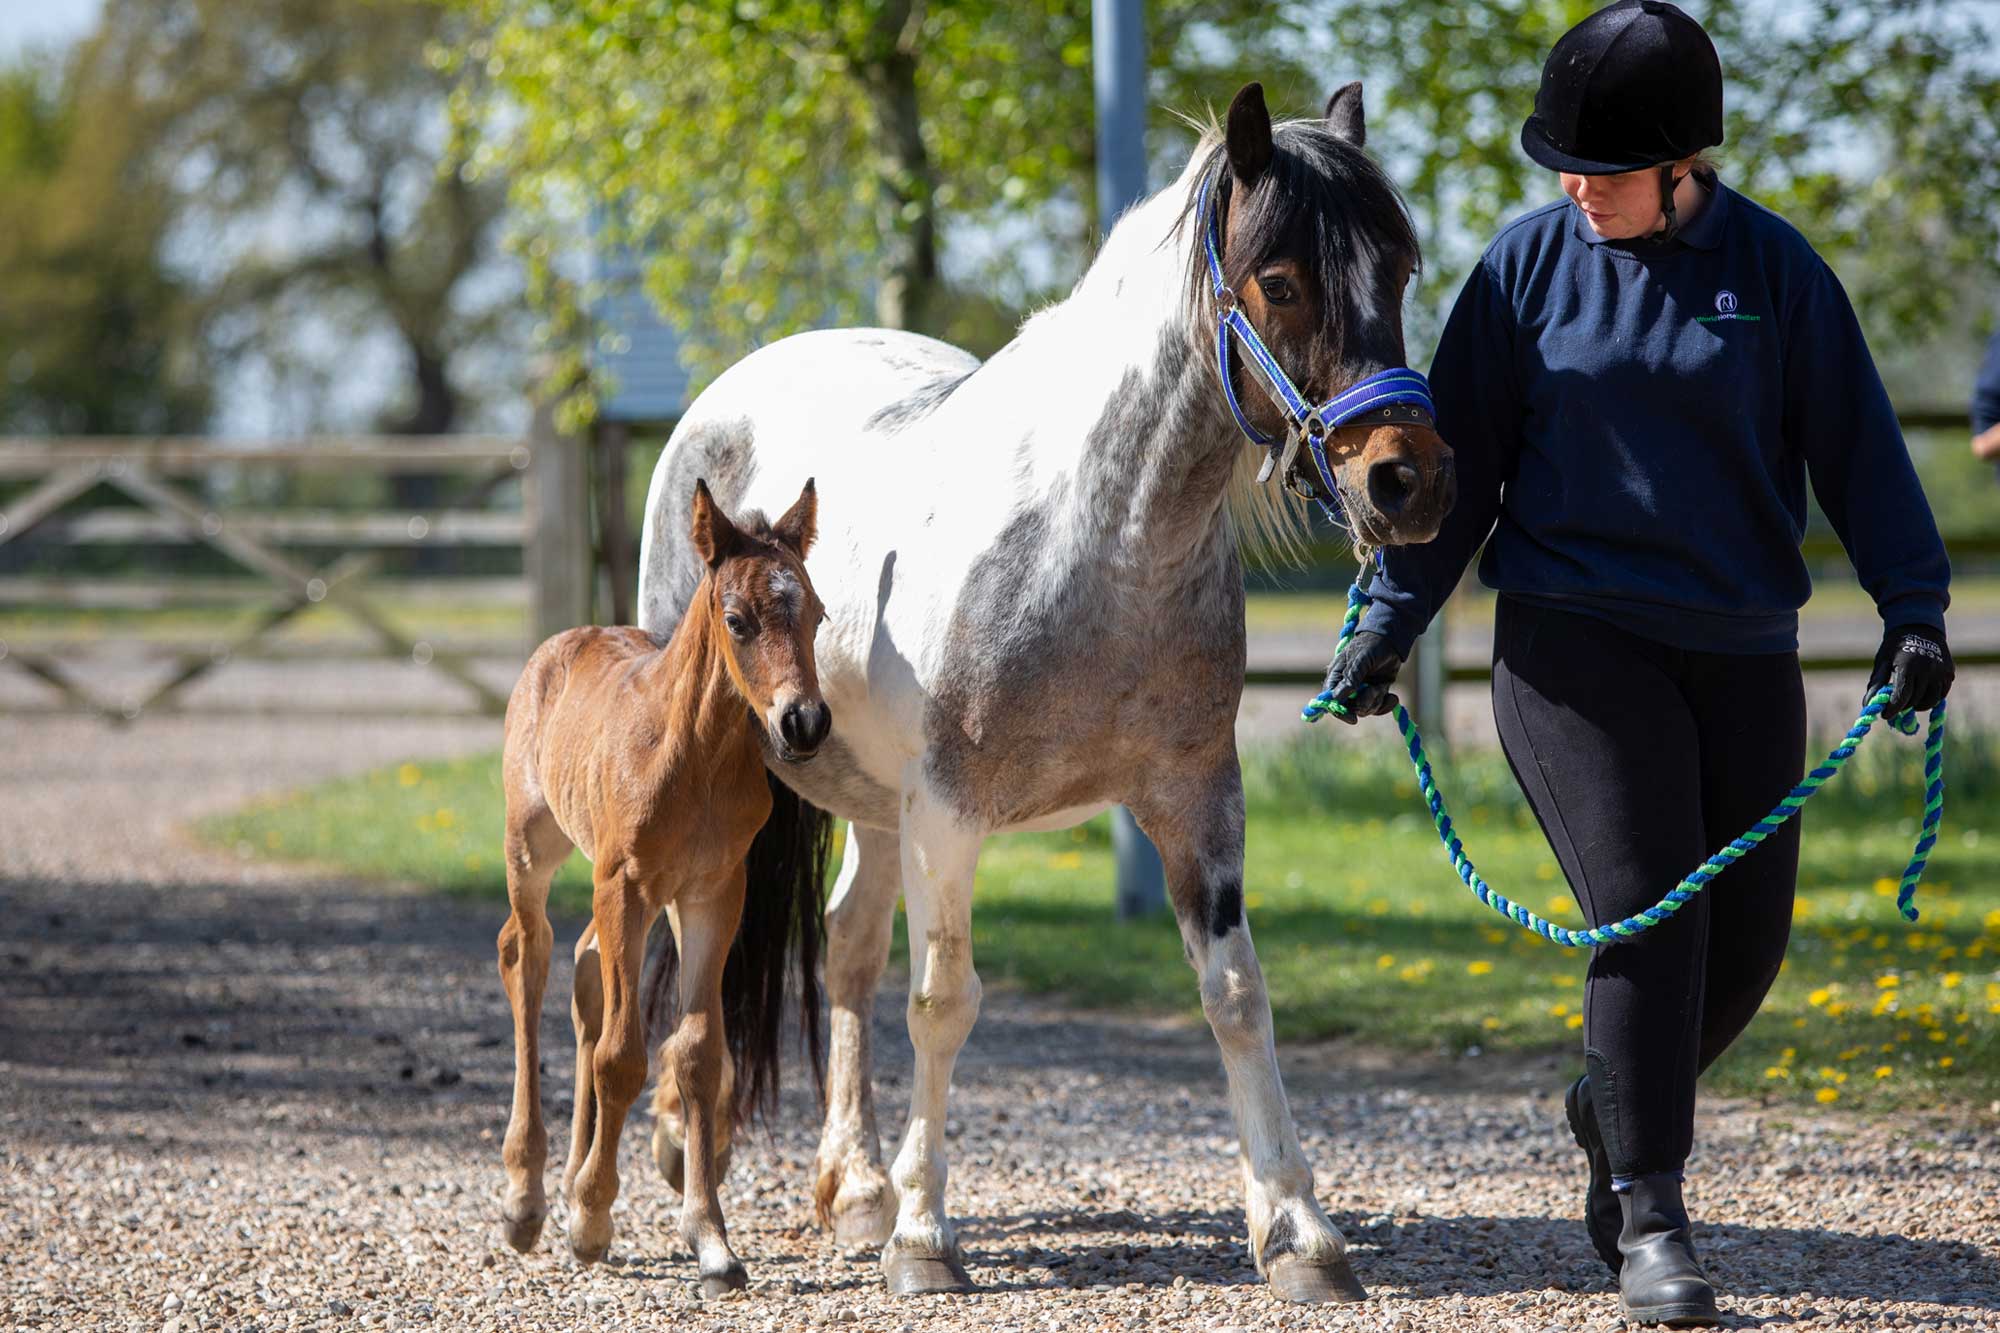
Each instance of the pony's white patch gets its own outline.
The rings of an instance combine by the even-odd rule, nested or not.
[[[785,610],[792,621],[797,622],[804,594],[801,582],[791,570],[782,566],[776,566],[771,572],[769,579],[769,590]]]

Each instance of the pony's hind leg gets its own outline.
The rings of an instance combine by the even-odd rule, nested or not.
[[[545,806],[520,810],[511,799],[504,845],[510,912],[497,941],[499,972],[510,1003],[514,1027],[515,1061],[513,1100],[503,1148],[507,1182],[502,1211],[504,1237],[515,1250],[526,1253],[537,1243],[547,1213],[543,1179],[548,1144],[540,1100],[539,1045],[540,1014],[554,936],[545,911],[551,878],[572,847]]]
[[[830,1003],[830,1054],[823,1135],[816,1155],[815,1204],[819,1223],[832,1229],[836,1245],[844,1250],[881,1247],[893,1228],[895,1196],[883,1167],[874,1101],[870,1039],[875,998],[890,948],[895,902],[901,888],[899,834],[850,824],[839,875],[827,910],[826,986]]]
[[[569,1240],[573,1256],[587,1265],[603,1259],[612,1235],[611,1210],[619,1189],[617,1150],[626,1114],[645,1086],[647,1071],[645,1031],[638,1001],[638,977],[650,912],[638,867],[622,856],[606,858],[596,869],[593,908],[603,992],[603,1023],[590,1062],[593,1123],[589,1151],[571,1179]]]
[[[1302,1153],[1276,1060],[1269,1001],[1243,909],[1243,801],[1239,772],[1232,749],[1226,766],[1206,781],[1161,794],[1138,808],[1141,824],[1160,848],[1187,957],[1198,974],[1202,1006],[1221,1050],[1238,1137],[1252,1252],[1257,1268],[1281,1299],[1306,1302],[1355,1301],[1366,1296],[1346,1258],[1346,1243],[1315,1198],[1313,1174]]]
[[[896,1223],[881,1260],[889,1289],[897,1295],[969,1291],[971,1284],[945,1210],[947,1102],[955,1060],[977,1017],[982,989],[973,966],[970,925],[971,896],[981,836],[963,825],[920,778],[906,784],[905,815],[902,827],[902,870],[911,952],[911,975],[907,1019],[915,1055],[909,1122],[892,1173],[899,1198]]]
[[[587,927],[576,945],[572,1008],[572,1017],[576,1043],[574,1104],[571,1137],[563,1185],[564,1197],[573,1194],[575,1178],[588,1153],[594,1134],[596,1104],[593,1073],[595,1052],[603,1027],[603,974],[594,923]]]

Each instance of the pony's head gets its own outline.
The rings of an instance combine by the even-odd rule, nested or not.
[[[1366,129],[1359,82],[1335,91],[1321,119],[1272,124],[1259,83],[1249,83],[1233,99],[1220,142],[1212,142],[1196,174],[1190,214],[1206,196],[1218,212],[1222,274],[1239,307],[1299,390],[1313,403],[1323,403],[1377,372],[1406,365],[1402,310],[1404,291],[1421,258],[1414,227],[1393,184],[1363,149]],[[1434,536],[1457,496],[1452,452],[1432,427],[1417,420],[1375,420],[1334,428],[1326,437],[1326,461],[1358,540],[1369,546],[1423,542]],[[1249,422],[1266,435],[1283,441],[1288,425],[1275,400],[1246,368],[1239,352],[1229,360],[1236,398]],[[1217,302],[1200,236],[1207,219],[1196,215],[1189,297],[1209,360],[1214,361]],[[1298,473],[1323,492],[1313,463],[1301,450]]]
[[[799,762],[814,756],[830,732],[832,714],[821,694],[816,672],[815,634],[825,614],[803,564],[816,532],[816,492],[810,478],[793,506],[773,524],[748,514],[740,527],[719,509],[703,480],[696,481],[691,522],[693,546],[710,570],[702,586],[711,617],[723,627],[722,652],[732,680],[763,724],[772,750],[783,760]]]

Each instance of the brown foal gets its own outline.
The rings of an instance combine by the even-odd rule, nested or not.
[[[746,860],[774,808],[762,747],[794,762],[814,755],[831,727],[815,671],[814,636],[824,613],[802,564],[816,528],[816,496],[809,480],[796,503],[773,525],[753,516],[734,524],[698,483],[692,506],[692,539],[708,570],[685,618],[665,644],[635,628],[583,627],[554,636],[533,654],[510,698],[505,725],[506,862],[511,916],[498,936],[499,968],[513,1013],[516,1056],[514,1099],[503,1151],[508,1180],[502,1215],[508,1243],[525,1252],[536,1244],[547,1211],[543,1183],[548,1143],[540,1109],[538,1027],[553,937],[545,909],[552,875],[574,847],[593,861],[593,921],[578,944],[573,1010],[577,1034],[577,1090],[565,1189],[571,1204],[569,1246],[586,1265],[603,1258],[611,1241],[619,1133],[648,1076],[647,1031],[639,1000],[639,974],[649,927],[664,908],[679,950],[671,1007],[681,1015],[662,1053],[661,1105],[677,1101],[684,1124],[682,1236],[696,1256],[708,1294],[746,1285],[746,1273],[729,1246],[716,1191],[737,1108],[728,1084],[768,1089],[774,1078],[734,1069],[724,1031],[725,965],[745,914]],[[802,916],[818,917],[818,884],[801,875]],[[763,1047],[775,1062],[775,1032]]]

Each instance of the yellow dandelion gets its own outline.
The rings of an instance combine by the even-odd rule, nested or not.
[[[1955,1063],[1954,1057],[1950,1056],[1943,1056],[1938,1059],[1937,1064],[1940,1069],[1950,1069]]]
[[[1049,859],[1050,868],[1057,870],[1073,870],[1081,867],[1083,858],[1080,852],[1074,851],[1065,851],[1052,854]]]
[[[1803,898],[1799,898],[1794,901],[1793,916],[1794,920],[1801,920],[1810,915],[1811,911],[1811,905],[1809,901]]]
[[[1376,962],[1376,966],[1381,970],[1386,970],[1392,968],[1395,964],[1395,955],[1385,953],[1378,956]]]
[[[1781,1053],[1781,1060],[1786,1063],[1792,1062],[1796,1056],[1796,1048],[1792,1047],[1785,1047]]]
[[[1946,972],[1941,979],[1941,985],[1947,989],[1957,988],[1963,980],[1963,974],[1956,971]]]
[[[1856,1059],[1862,1052],[1860,1047],[1855,1047],[1844,1050],[1838,1054],[1837,1059],[1844,1061],[1850,1061]]]
[[[1568,1016],[1570,1012],[1570,1006],[1565,1003],[1558,1003],[1551,1006],[1548,1012],[1552,1017],[1562,1018]]]
[[[1807,1020],[1803,1017],[1798,1017],[1793,1020],[1792,1025],[1795,1029],[1804,1029],[1807,1025]]]
[[[1848,1012],[1851,1006],[1844,1002],[1836,1001],[1827,1006],[1826,1011],[1828,1017],[1837,1018]]]
[[[2000,934],[2000,908],[1984,914],[1983,922],[1985,929],[1990,933]]]
[[[1821,1104],[1829,1104],[1837,1101],[1840,1095],[1837,1089],[1826,1087],[1821,1087],[1815,1093],[1815,1100]]]
[[[422,775],[421,771],[415,764],[406,762],[398,766],[396,771],[398,783],[404,787],[411,787],[416,785],[421,781]]]
[[[1387,899],[1381,898],[1370,899],[1366,906],[1367,912],[1372,916],[1384,916],[1390,911],[1390,904]]]
[[[1535,873],[1537,878],[1544,881],[1553,880],[1556,876],[1556,871],[1554,866],[1548,863],[1538,865]],[[1997,912],[1994,916],[2000,916]]]
[[[1480,928],[1480,935],[1489,943],[1497,945],[1506,943],[1508,938],[1507,932],[1499,928],[1490,926]]]
[[[1582,1014],[1571,1014],[1566,1021],[1566,1027],[1572,1030],[1579,1029],[1584,1026],[1584,1018]]]
[[[1260,908],[1265,904],[1265,896],[1260,893],[1251,893],[1245,896],[1244,904],[1246,909],[1252,910]],[[1079,854],[1071,853],[1074,857]]]
[[[1871,938],[1870,943],[1872,948],[1878,951],[1887,950],[1890,946],[1890,937],[1885,933],[1878,933]]]
[[[1467,973],[1472,976],[1484,976],[1490,974],[1494,971],[1494,964],[1487,960],[1475,960],[1468,963],[1466,969]]]
[[[1497,1030],[1501,1028],[1502,1022],[1498,1017],[1488,1016],[1482,1020],[1482,1028],[1489,1031]]]
[[[1817,1072],[1817,1076],[1823,1081],[1831,1081],[1835,1080],[1838,1073],[1832,1066],[1821,1066]]]
[[[441,808],[433,814],[433,821],[439,829],[449,829],[455,826],[457,819],[454,811],[448,808]]]
[[[1970,1034],[1961,1034],[1955,1038],[1953,1044],[1959,1046],[1968,1046],[1970,1043]]]
[[[1770,1080],[1787,1079],[1791,1077],[1790,1070],[1781,1065],[1776,1065],[1765,1068],[1764,1077]]]
[[[1546,904],[1546,910],[1552,915],[1565,913],[1570,910],[1571,902],[1567,895],[1558,894],[1550,896]]]
[[[1888,990],[1895,989],[1900,986],[1900,977],[1894,974],[1885,974],[1877,977],[1875,984],[1879,989]]]
[[[465,860],[465,864],[468,871],[477,871],[481,869],[483,863],[481,857],[475,853],[473,854],[468,854]]]
[[[1957,957],[1958,953],[1956,946],[1947,945],[1937,951],[1935,956],[1937,961],[1942,962],[1951,961]]]
[[[1812,991],[1808,997],[1809,1004],[1816,1008],[1825,1006],[1830,1001],[1832,994],[1828,988],[1819,988]]]
[[[1886,1079],[1892,1076],[1893,1072],[1893,1067],[1886,1065],[1879,1065],[1874,1070],[1874,1077],[1879,1080]]]

